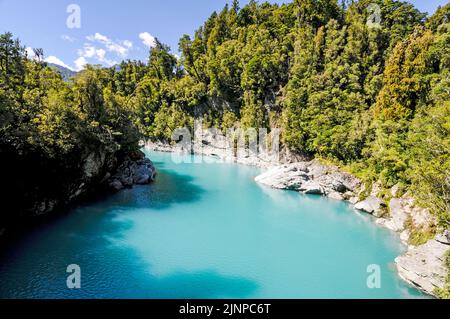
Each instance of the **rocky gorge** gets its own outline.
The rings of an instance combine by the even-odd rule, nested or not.
[[[9,228],[19,227],[23,222],[30,221],[35,217],[44,216],[61,209],[84,197],[95,197],[99,194],[117,191],[137,185],[149,184],[156,179],[156,170],[152,162],[141,151],[125,153],[113,152],[108,152],[102,149],[87,152],[78,157],[82,159],[75,165],[68,165],[51,166],[47,164],[38,170],[29,170],[26,166],[22,166],[18,163],[14,163],[14,167],[21,166],[24,170],[5,172],[7,180],[11,180],[14,183],[4,190],[6,210],[7,213],[0,222],[0,235],[5,234]],[[8,178],[8,174],[13,175]]]
[[[215,157],[228,162],[232,162],[264,168],[265,172],[255,178],[255,182],[277,189],[295,191],[305,194],[322,195],[334,200],[348,201],[358,211],[374,216],[375,222],[379,225],[397,233],[401,241],[408,247],[405,254],[396,258],[395,263],[399,276],[408,283],[429,295],[436,296],[436,289],[441,289],[445,287],[448,270],[445,264],[446,254],[450,249],[450,239],[447,232],[429,240],[424,244],[416,246],[409,244],[412,229],[427,229],[434,226],[436,222],[435,217],[426,209],[419,207],[409,192],[402,195],[397,184],[390,191],[388,202],[383,196],[380,185],[376,184],[370,186],[366,185],[358,178],[341,170],[335,166],[322,164],[319,160],[306,159],[291,153],[285,149],[281,151],[280,163],[270,162],[252,155],[241,157],[232,156],[225,147],[218,147],[206,141],[192,144],[192,149],[188,150],[162,143],[147,142],[146,148],[157,151],[170,152],[184,152]]]

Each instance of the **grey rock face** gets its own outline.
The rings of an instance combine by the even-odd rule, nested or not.
[[[126,160],[123,164],[119,166],[116,173],[111,177],[109,178],[107,183],[109,187],[115,190],[120,190],[124,188],[128,188],[134,185],[143,185],[148,184],[155,180],[156,176],[156,170],[153,164],[148,158],[142,158],[138,160]]]
[[[116,165],[117,160],[114,154],[109,154],[101,149],[96,151],[86,154],[83,161],[80,166],[81,168],[80,177],[67,187],[66,197],[47,197],[35,202],[30,209],[33,216],[45,215],[75,200],[96,186],[105,184],[114,190],[120,190],[127,187],[131,187],[136,184],[147,184],[154,180],[156,175],[156,171],[151,161],[142,153],[137,154],[137,159],[133,160],[127,159],[117,170],[114,176],[109,173]]]
[[[396,231],[400,231],[404,230],[405,226],[405,223],[408,217],[408,216],[407,212],[403,209],[402,200],[400,199],[394,198],[390,200],[389,208],[390,206],[391,219],[394,225],[394,230]]]
[[[370,196],[366,199],[356,204],[355,207],[357,209],[366,212],[370,214],[374,214],[376,216],[380,214],[383,203],[380,199],[374,196]]]
[[[256,182],[278,189],[285,189],[301,191],[307,194],[318,194],[325,195],[335,193],[339,193],[343,195],[348,192],[352,193],[356,191],[360,185],[360,181],[356,178],[348,174],[341,172],[336,168],[323,165],[316,161],[310,162],[301,162],[289,164],[272,168],[255,179]]]
[[[114,180],[112,180],[109,184],[110,187],[115,190],[118,191],[124,188],[124,186],[120,180],[116,179]]]
[[[404,197],[398,198],[394,198],[390,200],[389,207],[390,215],[388,218],[381,221],[379,223],[392,230],[398,232],[403,232],[406,228],[406,221],[410,218],[414,227],[419,228],[426,228],[436,223],[436,217],[433,216],[428,209],[421,208],[416,206],[413,198],[412,198],[407,195],[402,196]]]
[[[401,185],[397,184],[391,188],[391,195],[396,198],[400,196],[398,196],[399,194],[400,186]]]
[[[59,203],[59,201],[54,199],[45,199],[35,205],[34,210],[34,215],[37,216],[44,215],[49,213],[52,212]]]
[[[314,181],[308,181],[304,183],[301,186],[299,190],[303,192],[305,194],[310,194],[323,195],[324,193],[324,191],[321,185],[318,183]]]
[[[406,210],[402,199],[396,198],[392,198],[389,204],[390,216],[389,220],[384,220],[383,225],[388,228],[396,232],[402,232],[405,228],[405,224],[409,216],[409,212]]]
[[[450,231],[446,230],[443,234],[437,234],[435,240],[443,244],[450,245],[450,235]],[[449,245],[449,250],[450,248],[450,246]]]
[[[293,164],[285,165],[273,168],[255,178],[255,181],[264,185],[269,186],[273,188],[280,189],[294,190],[299,191],[304,183],[308,181],[309,179],[307,172],[307,166],[303,163],[295,163]]]
[[[331,192],[333,193],[329,193],[327,196],[332,199],[337,200],[342,200],[340,201],[344,200],[344,198],[342,194],[343,193],[335,192]]]
[[[97,176],[104,166],[105,162],[106,156],[105,152],[91,152],[87,157],[84,162],[83,170],[84,176],[85,178],[89,179]]]
[[[400,276],[406,281],[415,286],[419,289],[429,294],[433,295],[435,289],[444,287],[445,283],[445,279],[447,272],[444,262],[445,255],[450,247],[435,240],[431,240],[423,245],[411,249],[403,256],[396,258],[395,262]]]

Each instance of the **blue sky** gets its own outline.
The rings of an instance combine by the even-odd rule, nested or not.
[[[0,0],[0,33],[9,31],[21,39],[22,43],[29,47],[42,47],[49,61],[65,65],[73,69],[79,69],[86,63],[112,65],[124,59],[147,59],[149,47],[152,43],[153,37],[157,37],[160,41],[169,45],[176,54],[178,50],[178,41],[182,34],[192,34],[209,16],[215,10],[221,10],[226,3],[231,3],[231,0],[130,0],[126,1],[110,0]],[[449,0],[411,0],[421,11],[433,13],[439,5],[445,5]],[[70,3],[80,6],[81,28],[67,28],[67,19],[74,11],[67,13]],[[291,1],[285,0],[272,0],[271,2],[282,3]],[[240,0],[241,7],[250,0]]]

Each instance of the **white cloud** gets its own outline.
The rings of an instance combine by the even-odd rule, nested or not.
[[[94,42],[96,41],[104,43],[110,42],[111,40],[107,37],[97,32],[93,35],[87,36],[87,39],[90,41]]]
[[[87,58],[91,58],[95,56],[96,54],[96,48],[93,46],[89,44],[85,44],[83,49],[79,49],[78,51],[78,55]]]
[[[139,34],[139,38],[142,40],[143,44],[150,48],[152,48],[156,46],[156,39],[151,34],[147,32],[144,32]]]
[[[75,42],[76,40],[77,39],[68,35],[61,35],[61,39],[65,41],[71,42]]]
[[[125,58],[128,54],[129,49],[119,44],[113,42],[106,44],[107,51],[114,52],[121,57]]]
[[[122,42],[124,46],[130,49],[133,47],[133,43],[131,41],[127,40],[126,40]]]
[[[98,49],[95,51],[96,53],[97,58],[101,61],[104,61],[106,56],[106,51],[103,49]]]
[[[106,36],[101,34],[97,32],[93,35],[92,35],[86,37],[88,41],[93,42],[97,42],[103,44],[108,51],[116,54],[122,58],[126,58],[128,54],[130,49],[132,48],[133,44],[132,42],[128,40],[122,41],[114,41]]]
[[[32,59],[36,56],[35,55],[33,48],[29,47],[26,47],[25,51],[26,51],[28,58]]]
[[[105,64],[108,66],[112,66],[118,64],[117,59],[123,59],[127,57],[129,53],[129,51],[133,49],[133,42],[129,40],[113,40],[102,34],[97,32],[94,34],[86,37],[87,42],[85,42],[82,48],[78,50],[79,58],[74,62],[78,70],[81,70],[87,63],[98,64]]]
[[[83,49],[78,50],[78,55],[81,57],[85,58],[85,62],[87,58],[88,59],[94,59],[99,62],[107,64],[108,66],[112,66],[116,64],[117,64],[117,62],[106,57],[107,52],[103,49],[99,49],[92,45],[88,43],[86,43]]]
[[[74,69],[69,66],[63,62],[63,61],[58,58],[54,56],[48,56],[44,61],[48,63],[56,64],[57,65],[62,66],[70,70],[74,71]]]
[[[80,71],[84,69],[85,65],[88,64],[88,63],[85,57],[80,57],[74,61],[74,63],[76,67],[76,71]]]

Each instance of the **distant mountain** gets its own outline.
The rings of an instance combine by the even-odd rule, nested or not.
[[[64,80],[64,81],[68,81],[69,79],[77,74],[77,72],[71,70],[65,67],[52,63],[47,63],[48,66],[56,70],[56,71],[60,73]]]

